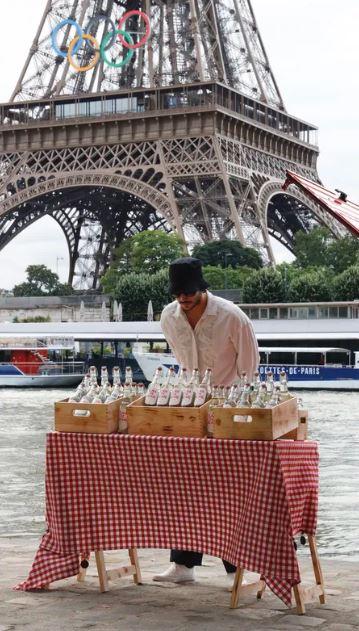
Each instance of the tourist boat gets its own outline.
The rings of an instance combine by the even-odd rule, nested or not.
[[[276,380],[282,370],[286,371],[289,384],[293,389],[322,389],[345,390],[359,390],[359,351],[354,352],[354,365],[350,364],[351,351],[343,348],[317,347],[281,347],[259,347],[261,361],[259,370],[263,380],[267,371],[272,371]],[[151,382],[155,370],[159,365],[167,368],[171,366],[178,367],[178,363],[173,355],[166,353],[143,352],[139,349],[132,351],[146,379]]]
[[[75,351],[75,344],[72,338],[42,339],[0,339],[0,387],[70,387],[79,384],[84,375],[84,362],[74,361]]]

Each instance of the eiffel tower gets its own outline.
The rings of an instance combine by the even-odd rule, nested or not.
[[[189,245],[223,237],[237,238],[245,245],[257,248],[266,263],[274,263],[270,235],[292,251],[296,231],[309,231],[315,224],[325,224],[337,237],[342,230],[338,223],[296,189],[281,190],[287,169],[319,182],[316,166],[318,154],[316,127],[288,114],[264,47],[250,0],[47,0],[42,19],[10,101],[0,106],[0,250],[21,232],[47,214],[63,228],[70,254],[69,282],[77,289],[96,289],[115,247],[125,238],[152,227],[180,233]],[[76,58],[80,67],[94,66],[86,72],[75,70],[66,53],[77,31],[69,22],[57,31],[57,50],[53,43],[52,32],[64,20],[70,19],[100,43],[111,38],[111,66],[101,57],[96,65],[91,64],[96,49],[80,37]],[[127,64],[124,59],[129,51],[111,37],[113,26],[128,12],[132,12],[124,26],[135,48]],[[145,33],[145,19],[138,11],[148,15],[152,31],[145,45],[140,45]]]

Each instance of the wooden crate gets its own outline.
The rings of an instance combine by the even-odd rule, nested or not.
[[[97,404],[85,403],[71,403],[67,400],[55,402],[55,431],[68,432],[77,432],[101,434],[113,433],[118,431],[119,421],[119,415],[120,399],[110,403]]]
[[[214,408],[214,427],[213,438],[219,438],[238,439],[261,440],[274,440],[281,437],[298,428],[298,409],[296,397],[271,408]]]
[[[296,429],[292,430],[283,436],[282,438],[294,440],[308,440],[308,411],[303,409],[298,409],[298,425]]]
[[[144,397],[127,406],[128,434],[149,435],[191,437],[205,437],[207,433],[208,407],[209,402],[199,407],[168,407],[144,406]]]

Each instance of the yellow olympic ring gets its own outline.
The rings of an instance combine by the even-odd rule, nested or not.
[[[96,53],[91,63],[86,66],[81,67],[77,65],[73,62],[72,56],[73,50],[77,43],[80,39],[80,36],[76,36],[69,45],[67,57],[69,64],[78,72],[85,72],[94,68],[99,60],[100,56],[99,45],[96,39],[92,35],[88,34],[83,34],[81,38],[89,40],[93,45],[96,50]]]

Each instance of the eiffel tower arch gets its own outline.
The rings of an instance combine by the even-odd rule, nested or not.
[[[317,223],[326,224],[337,237],[343,229],[318,206],[291,187],[284,193],[281,187],[288,169],[318,182],[316,127],[288,114],[266,54],[250,0],[47,0],[43,17],[10,101],[0,106],[0,249],[8,245],[19,233],[45,215],[52,216],[65,233],[70,253],[69,281],[79,288],[96,288],[116,246],[126,237],[144,229],[159,228],[180,233],[189,244],[229,236],[257,249],[267,263],[274,263],[270,235],[292,250],[297,229],[308,231]],[[57,51],[51,35],[55,27],[69,18],[100,43],[127,11],[133,12],[124,24],[136,48],[128,64],[116,68],[101,59],[87,72],[74,70],[68,50],[76,31],[67,21],[57,32]],[[78,67],[90,66],[95,52],[83,38],[76,56]],[[152,32],[145,45],[140,46],[144,33],[144,18],[138,11],[148,14]],[[116,42],[109,53],[116,62],[129,52]]]

